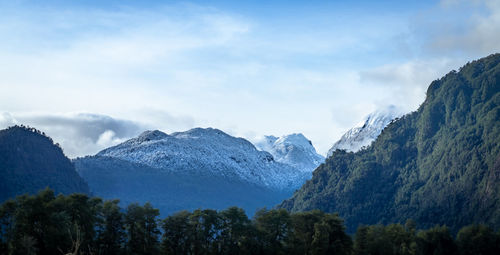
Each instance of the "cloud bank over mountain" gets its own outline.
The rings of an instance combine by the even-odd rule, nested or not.
[[[70,157],[81,156],[95,153],[102,149],[122,142],[138,134],[143,131],[144,126],[133,121],[117,119],[103,115],[84,113],[66,114],[62,115],[50,114],[23,114],[15,115],[5,112],[0,115],[0,127],[3,128],[19,124],[28,125],[36,128],[46,133],[54,139],[54,141],[60,143],[66,155]]]

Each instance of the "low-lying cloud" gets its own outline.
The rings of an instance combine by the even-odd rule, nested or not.
[[[432,81],[438,79],[452,70],[457,69],[465,63],[457,59],[443,58],[435,58],[437,59],[415,60],[410,60],[406,62],[394,64],[390,64],[364,70],[359,72],[359,76],[361,85],[367,87],[378,88],[382,91],[379,104],[384,105],[388,101],[403,108],[407,112],[415,110],[424,101],[426,90]],[[390,98],[385,98],[382,94],[390,95]]]
[[[128,120],[117,119],[104,115],[86,113],[66,114],[57,115],[55,114],[14,114],[5,112],[0,115],[0,127],[3,128],[14,125],[19,124],[27,125],[38,129],[44,132],[49,136],[53,138],[55,142],[60,143],[66,155],[70,157],[74,157],[94,154],[99,151],[107,147],[115,145],[139,134],[148,128],[146,125],[136,122]]]

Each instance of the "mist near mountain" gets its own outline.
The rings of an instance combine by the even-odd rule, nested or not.
[[[289,165],[290,165],[304,172],[311,172],[324,161],[324,157],[317,153],[311,141],[306,138],[302,133],[296,133],[287,135],[281,137],[269,136],[265,136],[253,144],[260,150],[269,152],[273,157],[275,161]]]
[[[330,157],[334,151],[338,149],[353,152],[359,151],[361,149],[370,145],[390,122],[403,115],[402,111],[393,105],[389,105],[374,112],[369,115],[361,122],[354,127],[350,129],[336,142],[332,146],[327,153],[327,157]]]
[[[403,223],[408,219],[413,219],[423,228],[439,224],[445,224],[455,231],[461,227],[474,223],[484,223],[496,228],[500,227],[500,143],[500,54],[495,54],[467,64],[458,71],[452,71],[442,78],[432,82],[427,91],[426,100],[417,111],[405,115],[386,126],[372,145],[355,153],[342,150],[337,150],[321,165],[313,172],[313,178],[305,183],[293,196],[282,203],[280,207],[295,211],[305,211],[319,209],[328,212],[338,212],[345,220],[349,232],[353,232],[359,224],[391,223],[398,222]]]

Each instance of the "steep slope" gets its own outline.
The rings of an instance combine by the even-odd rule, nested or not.
[[[337,150],[313,174],[313,178],[290,198],[282,203],[281,207],[296,211],[319,209],[329,212],[338,212],[345,219],[349,231],[353,232],[359,224],[402,222],[410,218],[416,220],[422,228],[438,224],[446,224],[454,230],[472,223],[484,223],[500,228],[500,175],[498,168],[500,153],[500,54],[496,54],[465,65],[459,72],[453,71],[433,83],[428,87],[426,100],[417,111],[406,115],[388,125],[372,145],[365,150],[354,153]]]
[[[317,153],[311,141],[306,138],[303,134],[299,133],[300,134],[292,134],[280,137],[270,136],[266,136],[262,139],[254,143],[258,149],[269,152],[273,157],[275,161],[290,165],[304,172],[311,172],[324,161],[325,158]]]
[[[151,201],[166,214],[187,209],[192,210],[200,207],[220,209],[235,205],[242,207],[251,213],[260,208],[273,206],[292,194],[310,175],[287,165],[274,161],[272,156],[266,152],[259,151],[247,140],[230,136],[219,130],[210,128],[206,129],[197,128],[188,131],[175,133],[168,135],[159,131],[146,131],[138,137],[99,152],[96,156],[76,159],[75,164],[78,171],[97,195],[107,198],[116,197],[126,203]]]
[[[78,174],[70,160],[64,155],[60,147],[54,143],[51,139],[35,129],[17,126],[14,126],[0,131],[0,201],[26,193],[33,194],[47,187],[54,189],[56,193],[68,194],[77,192],[80,193],[89,193],[88,186]]]
[[[389,123],[395,119],[403,115],[401,111],[392,105],[372,113],[365,118],[365,120],[349,130],[342,136],[340,140],[336,142],[328,152],[326,157],[330,157],[337,149],[355,152],[361,149],[361,148],[369,146]]]

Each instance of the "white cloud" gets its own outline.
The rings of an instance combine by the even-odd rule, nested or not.
[[[423,36],[427,37],[426,45],[432,54],[443,55],[456,55],[465,56],[469,58],[479,58],[493,53],[500,52],[500,2],[496,0],[477,0],[473,1],[455,0],[442,0],[440,7],[433,15],[432,22],[423,22]]]
[[[12,126],[17,124],[15,120],[10,113],[6,112],[4,112],[0,114],[0,127],[5,127]]]
[[[117,138],[115,132],[112,130],[107,130],[101,134],[98,139],[96,143],[98,145],[104,148],[110,147],[118,144],[126,140],[124,139]]]
[[[175,116],[165,111],[150,109],[139,110],[137,114],[148,114],[141,122],[114,118],[106,115],[86,113],[52,113],[32,112],[16,113],[4,112],[0,113],[0,129],[15,125],[27,125],[38,129],[44,132],[62,146],[66,155],[70,157],[75,157],[88,155],[92,155],[105,148],[116,145],[129,139],[135,137],[144,131],[157,129],[168,133],[190,129],[194,127],[195,123],[193,119],[187,116]]]
[[[380,89],[380,98],[374,102],[379,106],[390,104],[396,105],[408,112],[415,110],[424,100],[427,89],[431,82],[443,76],[450,71],[457,69],[465,63],[459,60],[442,57],[440,58],[430,58],[423,60],[416,59],[400,63],[384,65],[369,69],[360,71],[360,81],[363,87],[372,87]]]
[[[84,113],[63,114],[23,113],[11,113],[5,112],[0,115],[0,128],[5,128],[17,124],[22,124],[37,128],[53,138],[55,142],[60,143],[66,154],[71,157],[94,154],[100,150],[118,143],[135,136],[147,128],[145,125],[127,120],[115,119],[108,116]]]

